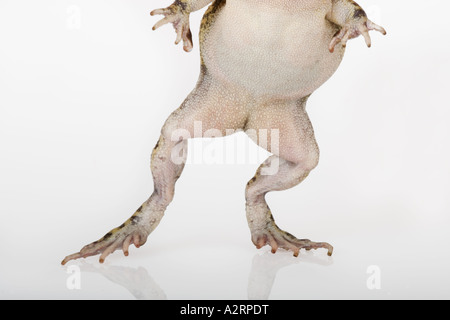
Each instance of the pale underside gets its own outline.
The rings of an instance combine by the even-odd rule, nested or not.
[[[226,5],[222,7],[201,45],[202,57],[209,73],[215,80],[241,87],[255,96],[264,96],[270,99],[296,100],[309,95],[329,79],[337,69],[343,57],[344,49],[340,44],[332,54],[327,48],[338,28],[324,17],[331,8],[331,2],[324,0],[311,1],[279,0],[227,0]]]

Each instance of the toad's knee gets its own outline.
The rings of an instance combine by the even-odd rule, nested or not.
[[[303,157],[296,162],[296,163],[300,170],[306,171],[309,172],[316,168],[319,162],[319,153],[317,152],[310,152],[307,156]]]

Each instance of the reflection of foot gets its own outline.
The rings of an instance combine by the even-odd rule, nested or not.
[[[324,255],[316,255],[312,252],[307,252],[299,256],[299,258],[294,258],[290,252],[282,251],[274,255],[269,252],[266,252],[262,254],[256,254],[253,259],[249,277],[248,290],[248,298],[252,300],[264,300],[268,299],[276,276],[279,270],[289,265],[303,263],[311,263],[325,266],[333,264],[332,258]]]
[[[166,300],[167,296],[161,288],[157,284],[148,273],[147,270],[142,267],[137,268],[114,266],[109,266],[95,267],[94,265],[86,263],[81,263],[81,271],[88,272],[96,272],[101,274],[111,281],[124,287],[138,300]]]
[[[261,254],[256,254],[253,259],[248,284],[248,298],[251,300],[267,300],[269,297],[277,272],[283,267],[294,264],[299,263],[299,260],[291,256],[293,255],[286,252],[279,252],[279,254],[273,255],[268,252]]]

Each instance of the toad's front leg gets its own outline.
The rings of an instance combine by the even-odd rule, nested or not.
[[[351,0],[333,0],[332,10],[328,13],[327,18],[330,21],[341,27],[340,31],[332,39],[329,46],[329,51],[334,53],[335,46],[340,43],[344,48],[348,40],[355,38],[361,35],[363,36],[368,47],[371,47],[371,39],[368,31],[374,30],[378,31],[384,35],[386,35],[385,29],[369,20],[365,12],[358,4]]]
[[[183,48],[186,52],[190,52],[193,49],[192,34],[190,29],[189,20],[190,13],[202,8],[213,0],[176,0],[173,4],[166,8],[156,9],[149,14],[153,15],[164,15],[164,18],[159,21],[153,26],[153,31],[165,24],[172,23],[173,26],[177,34],[175,44],[180,43],[183,39]]]

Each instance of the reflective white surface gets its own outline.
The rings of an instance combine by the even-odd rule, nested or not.
[[[424,5],[422,1],[360,1],[376,22],[387,28],[388,36],[373,35],[373,46],[369,51],[361,38],[352,41],[342,65],[334,77],[311,97],[308,108],[321,150],[320,164],[301,185],[293,189],[268,195],[268,202],[280,227],[301,238],[330,242],[335,248],[333,258],[326,257],[326,251],[302,252],[297,260],[285,251],[271,255],[266,247],[258,252],[252,245],[245,217],[244,196],[245,184],[253,175],[258,165],[248,160],[225,164],[194,163],[187,166],[177,185],[176,195],[161,224],[142,249],[132,249],[128,258],[116,251],[101,266],[95,257],[61,266],[60,261],[86,244],[97,239],[129,217],[153,190],[148,158],[164,121],[195,85],[199,69],[198,44],[191,55],[174,46],[175,34],[169,26],[152,33],[150,28],[157,20],[147,14],[152,9],[167,5],[171,1],[49,1],[23,1],[1,0],[0,5],[0,161],[0,299],[83,299],[375,299],[450,298],[450,254],[448,249],[450,217],[450,111],[448,100],[448,76],[450,72],[447,15],[450,4],[442,1],[437,11],[434,4]],[[246,140],[245,135],[236,135],[236,152],[256,154],[260,151]],[[71,266],[79,266],[79,289],[68,289]],[[199,11],[191,19],[194,36],[198,31]]]

